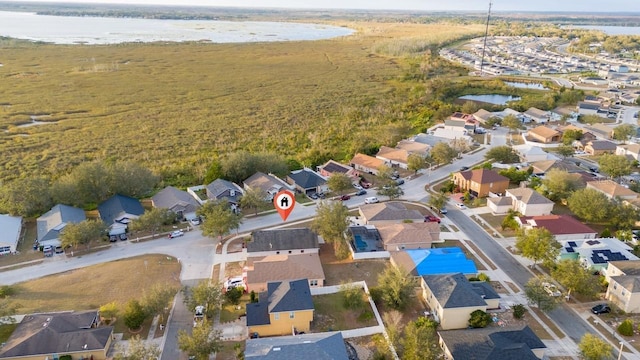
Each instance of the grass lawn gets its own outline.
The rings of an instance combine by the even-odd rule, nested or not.
[[[146,255],[92,266],[21,283],[16,284],[16,294],[11,297],[10,303],[20,305],[18,313],[26,313],[72,310],[86,310],[95,309],[104,304],[114,301],[120,304],[122,310],[126,302],[132,299],[140,299],[145,290],[159,283],[180,288],[179,276],[180,272],[180,265],[175,258],[162,255]]]
[[[313,296],[313,301],[315,310],[314,315],[314,320],[312,326],[312,331],[333,331],[346,330],[377,325],[376,319],[363,291],[362,296],[365,301],[363,309],[348,309],[343,306],[343,297],[341,293]]]
[[[476,215],[479,216],[503,236],[506,237],[512,237],[516,236],[516,231],[512,229],[502,229],[501,225],[506,215],[494,215],[487,213],[483,214]],[[493,231],[489,229],[486,230],[492,235]]]
[[[236,352],[235,348],[237,344],[243,352],[245,348],[245,341],[224,341],[222,350],[216,354],[215,359],[218,360],[237,360]]]
[[[5,343],[17,326],[19,324],[15,323],[17,324],[8,324],[0,325],[0,344]]]
[[[236,320],[242,315],[246,315],[246,309],[245,305],[250,301],[250,297],[248,294],[244,294],[240,300],[239,305],[225,304],[222,308],[220,315],[220,322],[223,323]]]

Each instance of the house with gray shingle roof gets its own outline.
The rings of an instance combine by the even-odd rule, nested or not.
[[[615,304],[624,311],[630,313],[640,313],[640,260],[621,260],[619,261],[609,261],[608,267],[603,271],[605,275],[608,285],[605,298]]]
[[[167,186],[162,190],[152,197],[152,203],[155,208],[167,209],[173,212],[181,219],[191,220],[197,217],[196,212],[200,205],[195,198],[185,191],[183,191],[171,186]]]
[[[241,188],[236,184],[230,181],[222,179],[217,179],[212,182],[206,186],[207,199],[216,201],[219,200],[224,200],[228,201],[232,205],[237,205],[243,193]]]
[[[318,235],[308,228],[289,228],[287,229],[257,230],[252,233],[251,239],[246,245],[247,251],[247,255],[251,257],[285,254],[296,254],[314,252],[318,253],[319,245]]]
[[[484,282],[471,282],[461,273],[453,273],[455,274],[432,275],[424,275],[421,279],[422,296],[432,311],[434,316],[439,323],[443,330],[458,329],[468,328],[468,322],[471,313],[477,310],[487,311],[487,309],[495,309],[499,308],[499,295],[492,289],[491,285]]]
[[[37,219],[37,238],[40,245],[50,245],[55,247],[60,245],[59,235],[66,225],[70,223],[79,223],[87,219],[86,218],[84,210],[74,207],[61,204],[57,204],[49,211],[38,218]]]
[[[365,224],[379,225],[384,224],[393,224],[400,223],[404,221],[420,222],[424,222],[424,217],[418,210],[409,210],[402,202],[387,202],[383,203],[366,204],[359,207],[359,212]]]
[[[99,313],[95,311],[46,313],[26,315],[0,350],[0,359],[6,360],[29,359],[42,359],[49,358],[51,354],[70,355],[76,358],[86,358],[105,359],[110,348],[113,335],[113,326],[99,326]]]
[[[136,219],[144,213],[144,209],[139,200],[134,198],[117,194],[106,200],[98,206],[98,210],[101,220],[107,224],[110,228],[109,235],[117,235],[126,233],[127,229],[127,224],[132,220]]]
[[[246,303],[247,325],[250,334],[257,333],[261,337],[266,336],[283,335],[301,332],[309,332],[310,328],[310,324],[313,319],[314,307],[309,285],[308,278],[281,282],[271,282],[267,284],[267,291],[259,294],[259,301],[256,303]]]
[[[531,188],[515,188],[506,190],[505,197],[511,198],[512,204],[512,209],[525,216],[533,216],[550,215],[555,204],[554,202],[548,199]]]
[[[295,187],[296,190],[304,194],[309,194],[327,191],[328,187],[325,178],[320,175],[312,170],[307,168],[297,170],[290,172],[286,179],[287,183]]]
[[[289,190],[293,190],[290,185],[280,179],[272,174],[265,174],[261,172],[257,172],[243,182],[245,190],[254,189],[259,189],[265,192],[269,201],[272,201],[274,196],[281,190],[285,189]]]
[[[17,217],[6,215],[0,214],[0,229],[3,229],[0,233],[0,255],[4,255],[9,254],[15,252],[19,241],[22,228],[22,217]]]
[[[350,360],[341,332],[328,332],[326,333],[302,334],[301,335],[266,338],[251,339],[247,340],[244,355],[246,360],[297,360],[301,359],[316,360]]]
[[[458,330],[442,331],[438,332],[446,359],[501,360],[538,360],[543,358],[546,346],[527,325],[520,327],[490,327],[479,329]]]

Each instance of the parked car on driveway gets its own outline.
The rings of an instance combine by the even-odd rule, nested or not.
[[[179,237],[184,235],[184,232],[180,230],[176,230],[176,231],[171,232],[168,237],[170,238],[174,238]]]
[[[611,312],[611,308],[606,304],[599,304],[591,308],[592,313],[597,315],[605,313],[609,313]]]
[[[196,217],[197,218],[194,218],[190,220],[189,221],[190,224],[194,226],[200,225],[201,223],[201,222],[200,218]]]
[[[397,185],[403,185],[405,182],[405,180],[403,179],[397,179],[396,182]]]
[[[464,205],[466,204],[460,203],[455,203],[455,206],[462,210],[464,210],[468,208]]]
[[[441,223],[441,219],[435,216],[430,215],[426,215],[428,216],[425,216],[425,222],[434,222]]]

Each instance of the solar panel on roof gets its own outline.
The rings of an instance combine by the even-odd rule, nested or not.
[[[569,241],[568,244],[570,247],[577,247],[577,246],[576,242],[572,241]]]
[[[572,247],[568,247],[564,249],[569,253],[574,253],[575,251]]]
[[[594,264],[601,264],[606,263],[606,261],[598,256],[593,255],[591,259]]]

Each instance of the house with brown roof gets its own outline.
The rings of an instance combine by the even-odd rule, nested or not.
[[[473,114],[473,116],[479,123],[484,124],[494,115],[492,113],[488,111],[483,109],[479,109],[478,111]]]
[[[477,169],[473,170],[470,170],[458,172],[453,174],[453,182],[456,187],[458,187],[460,192],[469,191],[473,196],[480,197],[485,197],[489,195],[489,193],[501,194],[505,192],[509,185],[509,179],[492,170],[482,169]]]
[[[406,139],[398,142],[396,146],[397,149],[405,150],[410,154],[417,154],[423,156],[429,155],[430,145],[412,140],[406,140]]]
[[[261,172],[257,172],[248,178],[243,182],[243,186],[245,190],[255,189],[259,189],[265,192],[268,200],[273,200],[273,198],[279,191],[284,189],[289,190],[293,190],[293,188],[288,184],[274,175],[272,174],[265,174]]]
[[[587,154],[592,155],[612,154],[616,152],[617,146],[616,144],[610,141],[604,140],[595,140],[589,142],[585,145],[584,150]]]
[[[102,360],[107,359],[107,355],[113,339],[113,326],[99,326],[99,313],[95,311],[45,313],[26,315],[18,325],[4,345],[0,350],[0,360],[40,360],[50,358],[54,353],[59,356],[68,355],[75,359],[87,359]]]
[[[522,188],[515,188],[506,190],[505,197],[511,199],[511,208],[516,211],[525,216],[538,216],[551,214],[555,203],[540,194],[533,189],[521,187]]]
[[[594,239],[599,234],[594,230],[573,217],[568,215],[552,215],[536,216],[528,216],[516,217],[516,220],[521,228],[527,229],[534,228],[546,228],[557,240],[578,239]]]
[[[526,117],[530,118],[533,121],[537,123],[543,123],[548,122],[551,116],[550,116],[549,112],[544,110],[538,109],[534,107],[531,107],[523,113]]]
[[[243,276],[246,280],[248,291],[253,291],[259,293],[267,290],[267,283],[293,280],[301,278],[306,278],[309,282],[311,288],[324,286],[325,274],[317,252],[310,253],[272,255],[261,257],[248,257]]]
[[[547,126],[542,125],[532,129],[528,131],[527,135],[530,140],[546,144],[551,143],[555,143],[560,141],[562,137],[562,133],[558,131]]]
[[[533,174],[539,175],[543,175],[552,169],[556,169],[565,171],[571,173],[580,172],[585,170],[569,161],[559,160],[542,160],[540,161],[534,161],[529,164],[532,168]]]
[[[403,149],[392,148],[385,146],[381,146],[377,154],[376,153],[376,158],[382,160],[387,166],[394,167],[400,167],[404,169],[408,169],[408,160],[409,152]]]
[[[604,139],[611,139],[614,131],[613,128],[605,124],[599,123],[595,123],[584,127],[586,129],[598,137]]]
[[[595,181],[591,181],[587,183],[586,188],[592,189],[602,193],[611,199],[618,198],[625,200],[631,200],[637,198],[639,194],[611,180],[597,180]]]
[[[353,182],[357,182],[359,179],[359,174],[357,170],[352,167],[339,163],[333,160],[328,160],[324,165],[318,166],[317,170],[320,175],[327,178],[334,174],[342,174],[347,176],[352,179]]]
[[[392,224],[404,222],[424,222],[424,217],[418,210],[410,210],[401,202],[385,202],[383,203],[366,204],[359,207],[359,213],[363,220],[363,224],[369,224],[378,226],[384,224]]]
[[[385,165],[385,161],[381,159],[361,153],[357,153],[350,161],[350,166],[356,170],[361,172],[370,174],[377,175],[379,170],[382,165]]]
[[[430,249],[433,242],[440,242],[440,225],[436,222],[416,222],[412,223],[381,224],[376,226],[386,251],[394,251],[408,249]]]
[[[640,144],[632,143],[628,144],[624,144],[618,145],[617,146],[615,154],[630,157],[636,160],[640,160]]]
[[[604,272],[608,283],[608,287],[605,296],[605,298],[615,304],[622,310],[628,313],[640,313],[640,260],[610,261],[607,268]]]

